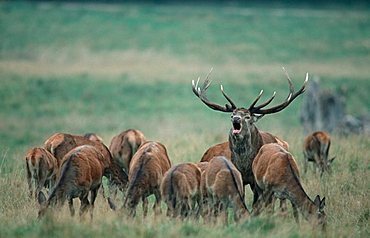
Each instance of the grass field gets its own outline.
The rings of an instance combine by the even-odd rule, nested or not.
[[[121,5],[97,4],[0,2],[0,237],[64,237],[68,236],[89,237],[272,237],[302,237],[321,236],[304,221],[298,227],[290,213],[288,218],[266,215],[226,227],[206,225],[199,221],[173,221],[164,216],[154,219],[152,213],[143,221],[140,215],[134,221],[109,210],[102,197],[98,197],[94,220],[80,222],[78,217],[70,218],[67,209],[56,215],[40,221],[36,219],[38,208],[36,202],[27,198],[24,159],[27,149],[42,145],[45,139],[55,132],[66,132],[76,134],[96,131],[108,145],[113,136],[128,128],[141,129],[148,139],[159,141],[166,145],[173,164],[185,161],[198,161],[205,150],[212,145],[226,140],[230,126],[229,115],[212,111],[203,105],[192,93],[190,82],[200,76],[204,78],[212,66],[213,85],[209,90],[209,97],[219,103],[224,103],[219,87],[220,82],[238,105],[248,106],[262,88],[266,98],[277,90],[276,101],[283,100],[289,92],[282,65],[288,70],[297,89],[303,82],[305,73],[319,76],[323,86],[332,89],[347,86],[347,111],[357,116],[370,110],[370,11],[366,9],[280,7],[217,5],[169,5],[127,4]],[[363,135],[344,137],[333,135],[331,153],[337,156],[331,177],[326,176],[321,180],[310,171],[302,180],[304,187],[312,199],[318,194],[327,197],[328,237],[369,237],[370,196],[370,137]],[[289,142],[291,150],[302,170],[302,146],[304,135],[299,122],[299,112],[302,101],[301,96],[281,113],[264,117],[258,124],[259,128],[280,136]],[[247,206],[251,204],[251,193],[247,187]]]

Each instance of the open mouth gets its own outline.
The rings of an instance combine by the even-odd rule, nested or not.
[[[232,123],[233,127],[233,134],[239,134],[241,131],[242,127],[241,123],[237,122],[234,122]]]

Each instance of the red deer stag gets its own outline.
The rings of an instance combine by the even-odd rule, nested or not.
[[[326,223],[326,216],[324,211],[325,201],[325,196],[322,200],[318,194],[313,202],[304,190],[300,182],[297,164],[293,156],[282,147],[275,143],[270,143],[262,146],[253,162],[253,171],[256,183],[262,191],[262,194],[256,206],[255,214],[258,214],[263,202],[265,206],[271,205],[273,195],[281,199],[287,199],[291,201],[293,209],[294,216],[297,222],[299,222],[297,208],[300,210],[304,218],[310,221],[315,225],[319,225],[324,230]]]
[[[242,178],[241,174],[231,162],[221,155],[212,159],[207,167],[204,172],[206,190],[208,199],[209,211],[213,216],[217,216],[219,212],[222,212],[224,217],[224,224],[228,224],[228,207],[231,206],[234,210],[234,219],[237,223],[241,217],[249,216],[249,212],[244,202],[244,191],[242,182]]]
[[[153,209],[156,215],[160,213],[161,196],[160,189],[160,185],[165,172],[170,169],[171,165],[165,146],[163,144],[156,142],[148,141],[143,144],[135,154],[131,160],[129,172],[129,183],[126,198],[124,202],[124,208],[128,211],[130,216],[135,216],[136,212],[136,208],[141,198],[143,209],[143,216],[146,217],[148,210],[148,196],[154,193],[156,200]]]
[[[65,155],[61,163],[60,172],[56,185],[53,187],[47,200],[41,191],[38,195],[38,199],[41,206],[39,213],[39,219],[43,216],[48,209],[50,205],[54,204],[55,200],[59,207],[63,205],[66,199],[68,200],[70,212],[73,217],[74,214],[73,199],[78,197],[81,201],[80,212],[80,218],[90,207],[90,215],[92,220],[94,204],[98,190],[101,184],[104,167],[102,163],[104,160],[103,155],[94,146],[84,145],[75,148]],[[91,190],[91,201],[88,200],[88,195]]]
[[[63,133],[56,133],[53,135],[44,142],[44,148],[56,157],[59,163],[66,154],[73,149],[79,146],[84,145],[90,145],[96,148],[103,154],[102,163],[104,167],[104,173],[103,175],[107,177],[110,182],[110,186],[115,185],[119,187],[123,191],[125,191],[127,184],[128,179],[127,175],[118,165],[112,158],[111,154],[109,150],[103,143],[96,141],[90,140],[82,136],[74,135]]]
[[[161,194],[163,199],[167,205],[167,215],[175,218],[180,214],[182,218],[192,215],[197,217],[199,213],[201,198],[200,192],[200,188],[201,172],[197,165],[193,163],[183,163],[175,166],[166,172],[162,181],[160,189],[161,189]]]
[[[325,171],[331,174],[331,163],[334,161],[335,157],[328,159],[328,156],[331,142],[329,134],[323,131],[317,131],[311,134],[310,134],[305,138],[304,143],[304,147],[303,151],[304,157],[304,173],[307,173],[308,162],[313,162],[313,169],[316,174],[316,167],[319,166],[321,173],[321,177]]]
[[[144,135],[141,131],[133,129],[128,130],[124,131],[118,135],[114,136],[111,141],[109,148],[110,151],[114,160],[119,164],[121,168],[125,170],[128,175],[129,169],[129,165],[132,158],[138,149],[146,140]]]
[[[257,106],[256,105],[262,95],[263,89],[257,97],[247,109],[242,107],[237,107],[228,95],[226,95],[221,84],[221,91],[223,95],[229,103],[223,106],[210,102],[207,97],[206,92],[211,83],[208,73],[202,87],[198,87],[199,81],[199,77],[196,84],[192,80],[192,89],[194,93],[205,105],[214,110],[223,112],[232,113],[231,117],[232,127],[229,134],[229,143],[231,154],[231,160],[242,175],[244,185],[250,185],[254,194],[253,203],[254,205],[259,196],[257,188],[255,188],[254,179],[252,169],[252,164],[255,157],[261,147],[264,143],[263,135],[254,124],[264,115],[276,113],[286,108],[294,99],[305,91],[305,87],[308,80],[308,74],[306,74],[306,78],[303,85],[300,90],[294,93],[294,88],[290,77],[286,73],[290,90],[286,100],[280,104],[270,108],[264,109],[274,99],[275,94],[265,102]]]
[[[56,177],[58,169],[58,164],[56,159],[53,155],[43,148],[33,148],[28,151],[26,155],[26,165],[27,179],[31,198],[33,195],[33,183],[35,187],[35,197],[37,198],[38,193],[42,190],[43,187],[52,188],[55,182]]]

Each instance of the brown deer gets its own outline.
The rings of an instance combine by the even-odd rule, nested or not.
[[[83,136],[88,139],[94,141],[100,142],[103,143],[103,139],[101,137],[94,133],[85,133]]]
[[[219,212],[222,212],[224,217],[224,224],[228,224],[228,207],[231,206],[234,210],[234,219],[237,223],[241,217],[249,216],[249,212],[244,202],[244,191],[242,182],[242,178],[241,174],[236,168],[227,158],[222,156],[219,156],[212,159],[209,163],[207,167],[204,172],[205,182],[207,193],[208,201],[210,212],[213,216],[217,216]]]
[[[103,155],[94,146],[84,145],[75,148],[65,155],[61,163],[60,173],[55,186],[53,187],[47,200],[41,191],[38,195],[38,199],[41,206],[39,213],[39,218],[43,217],[50,205],[57,203],[58,207],[60,207],[64,204],[65,200],[68,200],[71,215],[74,216],[73,199],[78,197],[81,201],[80,212],[80,218],[90,207],[90,215],[92,220],[95,200],[97,195],[98,190],[101,184],[104,168],[102,161],[104,161]],[[91,198],[89,203],[88,195],[91,190]]]
[[[124,131],[118,135],[114,136],[111,141],[109,148],[110,151],[114,160],[119,164],[121,168],[125,170],[128,175],[129,169],[129,165],[131,160],[133,156],[141,145],[147,140],[144,135],[141,131],[133,129],[128,130]]]
[[[160,207],[161,199],[160,186],[165,172],[170,169],[171,165],[165,146],[163,144],[156,142],[148,141],[143,144],[135,154],[131,160],[129,172],[129,183],[126,198],[124,202],[124,208],[128,211],[130,216],[136,216],[136,208],[141,198],[143,209],[143,216],[146,217],[148,210],[148,196],[154,193],[156,200],[153,209],[156,215],[160,213]]]
[[[229,134],[229,145],[231,153],[231,160],[242,175],[244,185],[250,185],[253,192],[254,193],[253,204],[255,204],[259,196],[258,191],[255,187],[252,169],[252,164],[255,157],[264,142],[263,136],[254,124],[264,115],[276,113],[284,109],[298,96],[304,92],[306,84],[308,80],[308,74],[306,74],[306,78],[302,87],[294,94],[294,88],[290,77],[286,73],[290,90],[286,100],[280,104],[270,108],[264,109],[274,99],[275,94],[265,102],[257,106],[256,104],[262,96],[263,90],[260,93],[248,108],[238,107],[224,91],[221,84],[221,91],[223,95],[229,103],[223,106],[210,102],[207,97],[206,92],[211,83],[208,73],[202,87],[198,87],[199,81],[199,77],[197,83],[192,82],[192,89],[195,95],[206,105],[210,108],[217,111],[232,113],[231,118],[232,127]]]
[[[200,188],[201,172],[197,165],[193,163],[182,163],[174,166],[169,170],[165,174],[160,187],[162,197],[168,207],[167,211],[167,215],[176,218],[179,214],[183,218],[191,215],[197,217],[199,213],[201,199]]]
[[[231,160],[231,152],[229,143],[228,141],[213,146],[208,149],[207,150],[203,155],[201,159],[201,162],[208,162],[213,158],[217,156],[224,156],[228,159]],[[284,147],[287,150],[289,150],[289,144],[285,141],[281,139],[278,137],[266,132],[260,131],[261,137],[262,135],[263,144],[272,143],[277,143]]]
[[[321,131],[317,131],[311,134],[310,134],[305,138],[304,143],[303,149],[304,159],[304,173],[307,173],[308,162],[313,162],[313,169],[316,174],[316,167],[318,166],[320,169],[320,175],[322,176],[325,171],[331,174],[331,163],[334,161],[335,157],[328,159],[328,157],[331,141],[330,136],[327,132]]]
[[[298,209],[300,210],[304,218],[324,229],[326,224],[326,215],[324,211],[325,201],[325,196],[322,200],[318,194],[313,202],[310,198],[309,198],[302,186],[299,178],[298,167],[294,157],[281,146],[275,143],[271,143],[262,146],[253,162],[253,172],[258,188],[262,190],[262,194],[256,206],[255,214],[258,214],[263,202],[265,206],[271,205],[273,196],[282,199],[289,199],[292,205],[294,217],[298,223]]]
[[[99,150],[103,155],[102,160],[103,158],[104,174],[108,179],[111,187],[112,185],[119,186],[120,190],[125,191],[127,186],[128,179],[127,175],[118,165],[112,158],[111,154],[109,150],[103,143],[96,141],[90,140],[82,136],[75,135],[64,133],[56,133],[53,135],[44,142],[44,148],[57,158],[59,164],[62,159],[68,152],[77,147],[83,145],[89,145],[93,146]]]
[[[52,188],[55,182],[56,177],[58,169],[58,164],[56,159],[53,155],[43,148],[38,148],[33,148],[28,151],[26,155],[26,167],[27,179],[31,198],[33,195],[33,183],[35,187],[35,197],[37,198],[38,193],[42,190],[43,187]]]

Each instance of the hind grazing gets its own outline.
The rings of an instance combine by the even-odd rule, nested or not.
[[[90,207],[90,215],[92,220],[94,204],[98,190],[101,185],[104,167],[101,162],[103,160],[103,156],[95,147],[88,145],[82,145],[84,146],[77,147],[66,154],[61,163],[60,174],[55,186],[53,187],[47,200],[41,191],[38,195],[38,199],[41,206],[39,213],[39,217],[42,217],[51,205],[57,203],[58,207],[62,206],[66,200],[68,200],[70,212],[73,217],[74,214],[73,199],[78,197],[81,201],[80,212],[80,218]],[[91,201],[88,200],[88,195],[91,190]]]
[[[313,169],[316,174],[316,167],[318,166],[320,170],[321,177],[325,171],[331,174],[331,163],[334,161],[335,157],[328,159],[329,152],[331,141],[330,136],[327,132],[321,131],[317,131],[311,134],[310,134],[305,138],[304,143],[303,149],[304,159],[304,173],[307,173],[308,162],[313,162]]]
[[[26,157],[26,165],[27,179],[31,198],[33,195],[33,183],[35,187],[35,198],[37,195],[42,189],[42,188],[46,187],[50,189],[54,185],[58,169],[58,164],[56,158],[46,150],[43,148],[32,148],[27,152]]]
[[[220,156],[213,158],[209,163],[204,173],[206,189],[207,189],[208,201],[210,212],[213,216],[217,216],[219,212],[223,213],[224,219],[224,224],[228,224],[228,207],[232,207],[234,211],[234,219],[236,223],[241,218],[249,216],[249,212],[244,202],[244,192],[241,173],[237,169],[227,158]]]
[[[288,199],[292,204],[294,217],[298,223],[298,209],[300,210],[304,218],[321,227],[324,228],[326,223],[326,216],[324,210],[325,202],[325,198],[321,199],[318,194],[313,202],[310,198],[309,198],[302,186],[298,176],[298,167],[293,156],[282,147],[275,143],[271,143],[262,146],[253,163],[253,171],[258,188],[261,189],[261,195],[256,206],[255,214],[258,214],[260,210],[263,206],[270,206],[272,201],[273,195],[281,199]]]
[[[129,129],[113,137],[110,144],[109,149],[112,155],[113,160],[115,160],[123,170],[125,170],[128,175],[129,170],[129,166],[132,158],[138,149],[146,140],[145,136],[141,131],[133,129]]]
[[[161,195],[160,190],[160,185],[166,171],[170,169],[171,165],[165,146],[163,144],[156,142],[149,141],[144,143],[134,155],[130,164],[129,175],[129,183],[126,198],[124,202],[124,208],[128,211],[130,216],[135,216],[136,212],[136,207],[141,199],[143,203],[143,216],[146,217],[148,210],[148,201],[147,197],[154,193],[156,201],[153,207],[155,214],[159,214],[160,212]]]
[[[108,148],[102,143],[98,141],[90,140],[82,136],[75,135],[64,133],[56,133],[53,135],[44,142],[44,148],[54,155],[60,163],[62,159],[68,152],[77,147],[83,145],[90,145],[95,147],[104,156],[100,158],[104,169],[104,175],[108,178],[110,186],[118,186],[122,192],[126,190],[128,178],[127,175],[118,165],[112,158],[111,154]]]
[[[182,163],[173,167],[169,170],[165,174],[160,187],[162,197],[168,208],[167,213],[168,216],[176,217],[180,214],[182,218],[192,215],[196,217],[199,213],[201,196],[200,193],[200,186],[201,172],[197,165],[193,163]]]

